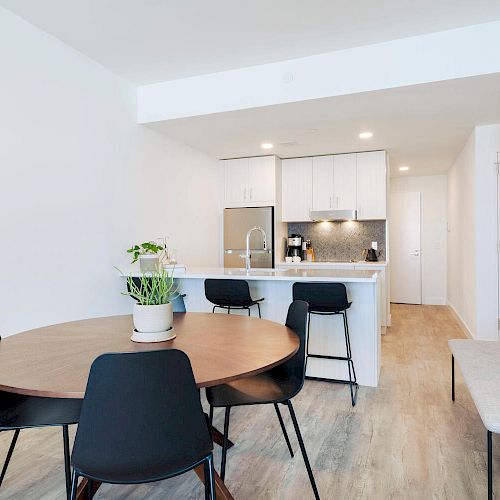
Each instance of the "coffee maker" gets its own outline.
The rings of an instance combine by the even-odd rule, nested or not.
[[[297,257],[301,258],[302,254],[302,236],[298,234],[293,234],[288,237],[287,242],[287,257]]]

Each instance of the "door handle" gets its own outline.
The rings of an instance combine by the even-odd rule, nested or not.
[[[412,252],[410,252],[410,255],[415,256],[419,256],[421,252],[420,250],[415,250]]]

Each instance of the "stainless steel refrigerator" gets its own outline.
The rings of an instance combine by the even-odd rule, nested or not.
[[[235,268],[241,268],[245,267],[245,260],[240,256],[245,254],[246,250],[246,237],[248,230],[254,227],[260,227],[266,232],[267,245],[267,249],[263,250],[263,239],[262,234],[258,231],[253,231],[250,238],[251,264],[251,268],[272,268],[274,265],[274,226],[273,207],[260,207],[256,208],[226,208],[224,211],[224,267]]]

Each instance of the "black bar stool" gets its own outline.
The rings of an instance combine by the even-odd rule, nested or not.
[[[259,318],[261,318],[260,302],[264,301],[264,298],[253,300],[250,295],[248,282],[244,280],[220,279],[205,279],[205,295],[207,300],[214,304],[213,311],[217,308],[227,309],[229,315],[231,309],[247,309],[250,317],[250,307],[257,305],[258,309]]]
[[[352,359],[348,324],[347,317],[347,309],[349,309],[352,303],[348,301],[346,289],[345,285],[340,283],[312,283],[296,282],[293,286],[293,300],[303,300],[309,304],[308,311],[308,333],[306,351],[306,357],[325,359],[340,360],[347,361],[349,377],[349,381],[341,380],[334,380],[334,382],[344,383],[348,383],[350,387],[351,399],[352,406],[355,406],[357,397],[358,387],[354,365]],[[333,356],[314,354],[309,354],[310,324],[311,314],[322,315],[343,315],[343,320],[346,351],[346,356]]]

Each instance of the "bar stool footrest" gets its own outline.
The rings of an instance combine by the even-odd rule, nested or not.
[[[307,354],[307,357],[312,358],[325,359],[338,360],[347,361],[351,361],[352,363],[352,358],[348,357],[336,356],[323,355],[313,354]]]

